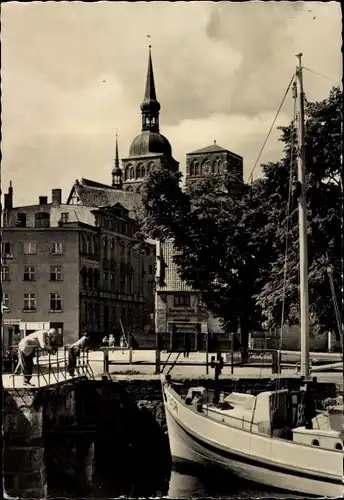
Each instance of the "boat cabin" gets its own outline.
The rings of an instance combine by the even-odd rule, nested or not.
[[[213,404],[213,391],[208,391],[203,387],[194,387],[189,389],[188,393],[185,400],[186,404],[196,404],[198,411],[204,411],[209,418],[236,428],[256,433],[267,435],[279,435],[283,433],[287,422],[288,414],[288,406],[287,402],[288,390],[284,389],[276,391],[268,391],[262,392],[256,395],[233,392],[228,395],[220,394],[220,404]]]
[[[339,405],[328,409],[328,410],[317,415],[312,420],[312,429],[306,429],[304,426],[296,428],[292,430],[293,436],[293,441],[299,443],[323,448],[332,450],[334,449],[339,451],[343,450],[344,429],[343,426],[343,415],[344,405]]]

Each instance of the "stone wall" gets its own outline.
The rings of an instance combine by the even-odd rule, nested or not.
[[[4,484],[5,493],[13,497],[18,496],[22,498],[46,498],[47,488],[44,447],[43,440],[43,411],[42,404],[36,393],[25,389],[16,391],[6,391],[3,398],[4,410],[3,424],[4,434],[3,464]]]

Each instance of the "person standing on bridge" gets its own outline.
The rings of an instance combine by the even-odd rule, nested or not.
[[[18,363],[13,374],[14,376],[20,369],[23,375],[25,385],[29,385],[32,377],[33,365],[34,356],[37,348],[41,348],[43,350],[51,351],[51,344],[54,340],[56,338],[57,332],[54,328],[47,330],[38,330],[24,337],[18,344]]]
[[[74,375],[75,370],[77,366],[77,360],[80,355],[81,351],[86,349],[89,339],[89,335],[85,332],[80,338],[69,347],[68,352],[68,361],[67,370],[70,376],[73,377]]]

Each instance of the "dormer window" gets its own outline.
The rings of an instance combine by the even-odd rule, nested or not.
[[[17,213],[15,225],[16,227],[20,227],[25,228],[26,226],[26,213],[24,212],[20,212],[18,213]]]
[[[38,228],[46,228],[50,226],[50,214],[45,212],[39,212],[35,214],[35,227]]]

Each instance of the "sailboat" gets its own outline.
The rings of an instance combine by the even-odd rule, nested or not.
[[[170,375],[161,378],[169,439],[173,462],[188,465],[200,469],[205,468],[206,474],[214,467],[222,469],[228,476],[229,490],[232,474],[267,487],[297,494],[340,498],[344,496],[344,454],[343,449],[344,427],[343,405],[335,405],[322,412],[316,412],[312,395],[312,381],[309,376],[309,343],[308,266],[306,220],[304,134],[304,97],[301,58],[300,53],[296,74],[299,90],[299,137],[300,151],[298,161],[298,180],[300,189],[299,204],[300,282],[301,362],[301,372],[304,382],[296,392],[278,386],[275,390],[262,392],[256,395],[234,392],[228,393],[210,390],[200,386],[191,387],[185,395],[181,387],[172,381]]]

